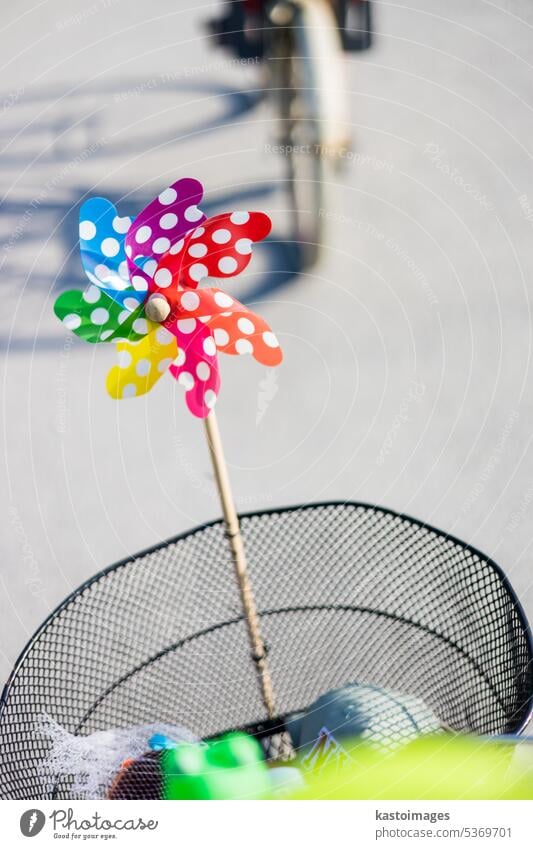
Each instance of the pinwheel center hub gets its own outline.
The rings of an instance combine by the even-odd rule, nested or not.
[[[147,318],[151,321],[161,323],[167,319],[171,310],[170,304],[164,295],[157,293],[150,296],[145,306],[145,313]]]

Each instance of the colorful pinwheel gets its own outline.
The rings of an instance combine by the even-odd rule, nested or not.
[[[193,414],[203,419],[248,631],[251,651],[269,718],[276,715],[273,692],[260,623],[247,569],[245,553],[214,408],[220,385],[217,351],[237,355],[250,353],[263,365],[276,366],[283,359],[277,339],[265,321],[218,287],[198,288],[200,281],[208,277],[227,279],[245,270],[251,258],[252,244],[267,237],[271,226],[269,218],[261,212],[236,212],[221,214],[207,220],[198,207],[204,190],[197,180],[186,178],[171,184],[133,220],[120,217],[110,201],[96,197],[82,204],[80,216],[80,238],[82,265],[92,284],[84,291],[67,291],[58,298],[54,307],[56,315],[77,335],[89,342],[117,342],[119,364],[111,369],[107,377],[107,391],[117,399],[146,394],[167,369],[185,389],[186,403]]]
[[[107,377],[107,390],[115,400],[147,393],[167,369],[185,389],[187,405],[194,415],[204,419],[216,403],[220,385],[217,351],[237,355],[248,353],[265,366],[276,366],[283,358],[277,339],[265,321],[227,293],[217,288],[198,288],[200,281],[207,277],[227,279],[242,272],[251,260],[252,244],[265,238],[271,226],[268,216],[259,212],[236,212],[221,214],[207,220],[198,207],[203,195],[202,186],[197,180],[186,178],[174,183],[149,204],[134,221],[120,217],[112,203],[102,198],[92,198],[82,205],[80,215],[80,240],[82,264],[91,284],[85,291],[66,291],[55,302],[55,313],[69,329],[88,342],[117,342],[118,365],[113,367]]]

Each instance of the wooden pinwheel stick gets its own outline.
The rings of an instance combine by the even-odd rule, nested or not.
[[[261,635],[259,618],[248,571],[243,541],[240,529],[240,525],[233,498],[215,410],[211,410],[204,420],[210,454],[214,470],[234,566],[244,612],[253,659],[256,665],[264,704],[269,718],[272,719],[276,717],[275,703],[270,672],[267,660],[265,645]]]

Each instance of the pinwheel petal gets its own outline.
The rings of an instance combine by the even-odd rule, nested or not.
[[[221,352],[234,355],[251,354],[257,361],[263,365],[271,367],[279,365],[283,358],[282,352],[277,338],[265,320],[245,307],[245,311],[218,314],[209,319],[209,326],[213,334],[217,349]]]
[[[117,347],[119,364],[111,368],[106,379],[106,387],[109,394],[115,400],[143,395],[148,392],[167,370],[178,354],[178,349],[175,336],[160,326],[149,321],[149,332],[141,341],[134,344],[127,342],[118,342]]]
[[[84,292],[72,290],[62,293],[54,303],[54,312],[67,328],[86,341],[93,343],[102,342],[110,342],[120,338],[139,340],[148,332],[148,324],[144,316],[144,310],[142,306],[131,312],[112,300],[98,286],[90,286]]]
[[[131,218],[119,216],[115,206],[106,198],[96,197],[88,200],[81,206],[79,228],[81,259],[84,270],[93,284],[101,288],[114,300],[121,300],[121,292],[129,287],[129,275],[125,250],[125,236],[131,225]]]
[[[204,323],[209,327],[218,349],[226,353],[237,355],[249,353],[261,364],[269,366],[277,366],[282,360],[282,353],[277,338],[266,321],[239,301],[218,288],[212,287],[193,291],[187,290],[168,294],[174,314],[178,316],[167,323],[168,329],[177,335],[181,333],[192,334],[198,333]]]
[[[190,411],[199,418],[205,418],[216,403],[220,386],[220,377],[215,342],[207,325],[195,323],[195,329],[188,332],[177,330],[177,339],[179,353],[176,362],[171,365],[169,370],[175,378],[185,389],[185,400]]]
[[[126,237],[126,253],[130,277],[135,286],[134,275],[148,283],[150,278],[149,272],[141,267],[140,258],[157,260],[183,238],[185,234],[205,220],[205,216],[197,207],[203,196],[203,187],[199,181],[189,178],[184,178],[177,181],[158,195],[136,218]]]
[[[250,262],[252,253],[252,244],[265,238],[271,230],[271,221],[266,214],[259,212],[244,212],[223,213],[209,219],[189,234],[184,241],[183,246],[177,245],[161,258],[153,279],[157,285],[168,286],[172,283],[191,288],[196,288],[201,280],[207,277],[224,278],[232,277],[242,272]]]

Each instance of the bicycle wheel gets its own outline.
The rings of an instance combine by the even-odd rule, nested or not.
[[[277,3],[270,9],[270,20],[274,26],[271,52],[274,74],[274,89],[278,92],[282,131],[282,148],[286,155],[287,165],[287,182],[290,195],[294,237],[299,249],[301,267],[308,267],[317,261],[324,238],[323,229],[324,220],[322,211],[325,203],[325,173],[328,160],[338,159],[340,150],[346,145],[345,123],[347,114],[345,103],[342,57],[342,45],[336,20],[330,5],[324,2],[300,0],[293,3]]]

